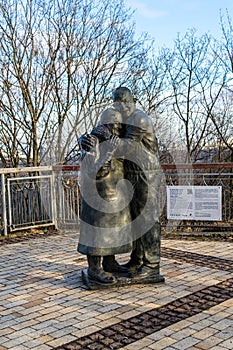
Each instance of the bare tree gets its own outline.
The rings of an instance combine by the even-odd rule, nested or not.
[[[229,14],[227,9],[224,14],[222,12],[220,16],[220,21],[222,32],[222,39],[216,43],[217,45],[214,51],[216,56],[222,65],[222,74],[228,75],[227,83],[225,87],[220,96],[220,100],[216,107],[211,114],[211,119],[213,123],[215,129],[217,142],[216,143],[219,150],[219,154],[218,156],[219,160],[225,160],[225,157],[221,153],[221,149],[227,149],[230,156],[229,158],[233,163],[233,140],[232,136],[233,130],[233,111],[232,107],[233,97],[233,79],[232,75],[233,71],[233,28],[232,19]]]
[[[37,14],[41,14],[41,3],[33,3],[30,1],[2,1],[0,7],[2,19],[0,23],[1,47],[1,57],[0,61],[1,71],[0,85],[1,97],[0,107],[3,121],[5,125],[12,125],[8,136],[16,149],[24,153],[28,164],[30,164],[30,159],[34,165],[39,165],[39,149],[40,145],[39,136],[41,132],[39,125],[40,121],[44,118],[44,124],[47,125],[50,117],[49,103],[49,99],[52,87],[51,63],[49,59],[49,52],[44,48],[41,30],[41,16],[37,18]],[[8,151],[10,149],[5,142]]]
[[[219,103],[211,114],[211,119],[215,128],[215,141],[216,139],[215,147],[218,152],[217,160],[222,162],[229,160],[233,163],[233,136],[232,138],[233,132],[233,97],[231,92],[225,90],[220,97]]]
[[[193,29],[187,32],[183,38],[179,34],[175,42],[174,51],[169,55],[174,64],[169,68],[169,77],[173,91],[174,98],[172,112],[178,117],[177,127],[179,131],[181,141],[185,145],[187,157],[186,161],[195,161],[198,157],[199,153],[205,144],[211,129],[211,121],[210,117],[222,91],[226,85],[227,77],[222,69],[222,65],[213,52],[212,47],[212,38],[206,34],[200,37],[196,37],[196,31]]]
[[[172,94],[169,84],[168,75],[168,69],[172,63],[167,60],[167,49],[162,49],[156,54],[152,53],[151,57],[147,58],[147,62],[144,64],[145,68],[143,71],[138,68],[138,75],[134,77],[133,88],[135,90],[138,97],[138,103],[143,110],[153,119],[157,137],[161,146],[168,148],[171,143],[174,142],[175,136],[172,130],[170,120],[171,122],[171,116],[169,116],[170,106]]]
[[[225,67],[226,70],[231,72],[232,74],[233,70],[233,55],[232,51],[233,45],[233,40],[232,36],[233,30],[232,18],[230,16],[227,9],[225,13],[220,12],[220,22],[222,34],[222,38],[223,39],[218,42],[218,52],[216,49],[216,54],[222,62]]]
[[[123,0],[117,0],[113,4],[106,1],[56,0],[52,2],[46,2],[42,0],[0,0],[0,31],[1,45],[0,67],[1,71],[0,82],[0,100],[1,128],[4,132],[0,138],[1,148],[6,151],[11,161],[12,165],[17,166],[20,154],[24,154],[26,164],[38,165],[43,161],[56,162],[64,162],[64,159],[77,144],[76,139],[83,132],[96,124],[100,111],[109,101],[113,87],[128,76],[128,72],[131,68],[130,63],[137,58],[139,66],[144,63],[138,59],[146,55],[148,49],[144,44],[147,36],[134,40],[134,26],[131,21],[132,13],[129,9],[125,8]],[[4,160],[4,154],[0,157]]]

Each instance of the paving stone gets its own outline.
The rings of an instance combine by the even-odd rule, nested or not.
[[[221,344],[222,346],[227,348],[228,349],[232,350],[233,348],[233,336],[232,338],[222,342]]]
[[[150,345],[151,350],[152,349],[159,350],[163,350],[167,347],[177,342],[176,341],[176,340],[172,338],[168,337],[166,338],[164,338]]]
[[[218,332],[216,329],[208,327],[209,328],[205,328],[200,331],[193,334],[194,337],[201,340],[202,339],[206,339],[210,337]]]
[[[83,343],[90,349],[105,349],[111,345],[111,349],[156,349],[156,345],[167,350],[180,349],[196,349],[209,345],[208,350],[217,350],[217,347],[222,346],[221,350],[232,348],[232,326],[233,318],[232,295],[232,245],[225,242],[214,242],[162,240],[162,252],[161,271],[166,277],[165,284],[156,286],[150,285],[138,285],[101,291],[89,291],[84,288],[81,278],[81,270],[87,266],[86,257],[78,254],[76,250],[78,234],[68,233],[29,241],[0,245],[0,313],[2,317],[0,325],[0,350],[48,350],[53,349],[84,350]],[[128,255],[121,255],[118,260],[122,263],[128,261]]]
[[[197,345],[197,347],[203,350],[208,350],[215,346],[220,344],[221,343],[221,339],[217,338],[219,337],[214,336],[210,336],[204,340],[199,342]]]
[[[199,340],[196,339],[192,337],[188,337],[184,339],[183,339],[178,342],[174,344],[173,343],[173,347],[179,350],[185,350],[198,343],[199,343]]]

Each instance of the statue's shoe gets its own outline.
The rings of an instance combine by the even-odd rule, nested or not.
[[[110,273],[103,270],[104,269],[92,270],[88,269],[88,277],[93,281],[95,281],[106,284],[112,284],[116,283],[116,278]]]
[[[142,262],[135,262],[131,260],[128,261],[128,262],[122,265],[121,266],[120,264],[121,268],[126,268],[128,271],[133,272],[137,272],[140,267],[142,266]]]
[[[116,260],[110,263],[107,263],[103,261],[103,265],[104,271],[112,273],[126,273],[128,272],[128,268],[123,266],[124,265],[120,265]]]
[[[131,278],[141,280],[145,279],[145,280],[149,278],[149,279],[158,278],[160,279],[160,277],[163,278],[159,273],[159,263],[158,266],[153,267],[153,268],[143,265],[141,267],[134,271],[131,271],[130,276]]]

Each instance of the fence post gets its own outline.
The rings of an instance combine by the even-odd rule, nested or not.
[[[2,172],[1,176],[2,194],[2,216],[3,228],[4,236],[7,236],[7,215],[6,198],[6,193],[5,180],[5,176]]]
[[[52,170],[51,187],[52,191],[51,195],[52,193],[52,220],[55,226],[55,229],[57,229],[57,211],[56,198],[56,194],[55,183],[56,179],[55,178],[55,174],[54,170]]]

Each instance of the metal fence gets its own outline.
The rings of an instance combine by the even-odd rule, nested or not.
[[[64,166],[60,167],[53,167],[55,180],[54,184],[56,196],[56,210],[57,226],[61,229],[74,231],[79,229],[79,210],[80,206],[79,183],[79,167]]]
[[[9,219],[9,227],[14,230],[26,227],[24,226],[30,227],[54,223],[55,214],[53,211],[53,190],[52,175],[41,175],[41,176],[9,178],[7,180],[8,213]]]
[[[0,169],[1,178],[0,189],[1,194],[0,209],[0,227],[1,231],[5,236],[9,232],[35,227],[55,225],[56,223],[56,213],[54,183],[54,176],[52,167],[34,167],[30,168],[10,169]]]
[[[80,205],[79,190],[79,166],[56,166],[54,167],[39,167],[15,169],[0,169],[1,178],[0,187],[1,196],[0,207],[0,230],[5,236],[9,232],[17,230],[27,229],[33,227],[41,227],[51,225],[66,230],[78,230],[79,222],[79,209]],[[231,230],[233,226],[233,164],[229,163],[222,164],[162,165],[163,175],[160,198],[161,222],[165,230],[211,230]],[[222,186],[222,221],[217,222],[199,221],[176,221],[167,219],[166,185],[195,185]]]

